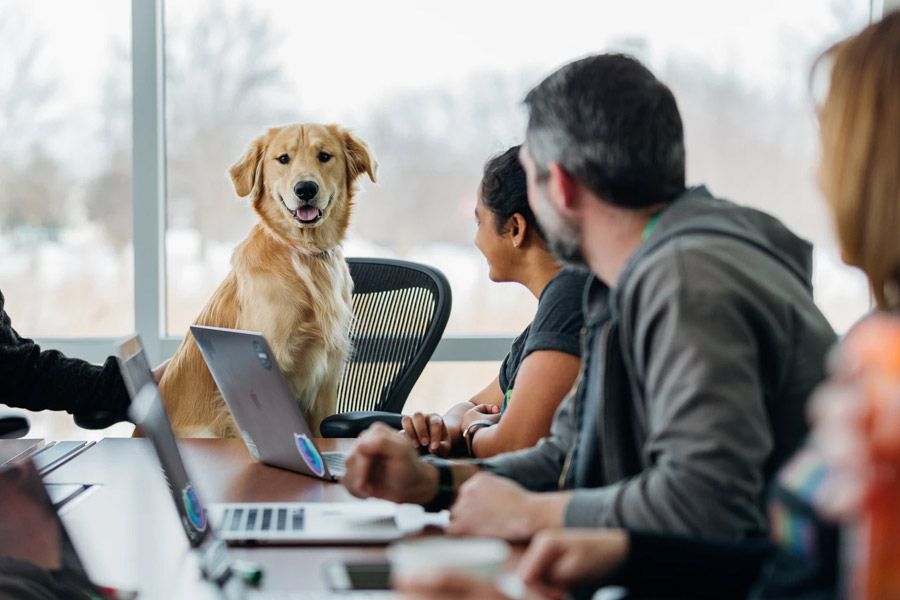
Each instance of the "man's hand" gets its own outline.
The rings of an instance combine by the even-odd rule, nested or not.
[[[436,413],[427,414],[416,412],[411,415],[402,417],[402,428],[414,448],[424,447],[431,453],[443,457],[449,456],[451,449],[451,436],[444,419]]]
[[[361,434],[346,459],[346,472],[341,481],[350,494],[360,498],[375,497],[395,502],[425,504],[434,498],[438,489],[438,472],[435,466],[422,462],[403,434],[381,423],[376,423]]]
[[[561,595],[576,585],[597,581],[623,564],[629,553],[629,537],[627,531],[619,529],[552,529],[539,532],[532,541],[518,565],[518,573],[525,584],[546,591],[553,590],[552,596]]]
[[[474,475],[459,488],[457,499],[451,510],[451,517],[447,532],[453,535],[476,535],[501,538],[512,541],[524,541],[530,539],[539,530],[550,527],[563,527],[564,515],[571,493],[531,493],[511,480],[481,472]]]

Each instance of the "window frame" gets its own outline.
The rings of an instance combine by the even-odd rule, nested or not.
[[[165,258],[166,198],[165,46],[164,0],[132,0],[131,28],[132,38],[132,132],[133,136],[132,183],[134,268],[134,314],[135,330],[141,334],[150,358],[155,364],[174,354],[184,338],[166,334],[166,262]],[[436,361],[501,361],[507,352],[515,336],[499,334],[444,334],[432,358]],[[40,345],[94,362],[102,362],[112,353],[116,338],[37,338]],[[880,18],[887,12],[900,9],[900,0],[870,0],[870,22]]]

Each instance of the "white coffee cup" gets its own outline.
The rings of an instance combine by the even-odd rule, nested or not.
[[[510,547],[505,541],[496,539],[467,537],[461,538],[433,536],[401,541],[391,544],[386,551],[391,565],[392,577],[403,578],[438,572],[452,572],[488,581],[496,580],[501,574],[504,565],[510,554]]]

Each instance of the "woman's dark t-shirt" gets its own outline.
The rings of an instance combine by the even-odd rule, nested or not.
[[[567,353],[577,357],[581,357],[581,331],[584,325],[582,306],[583,291],[589,276],[589,272],[570,268],[563,268],[547,284],[541,294],[535,318],[521,334],[513,341],[509,354],[505,357],[500,370],[499,383],[505,397],[504,408],[513,388],[518,370],[523,360],[532,352],[539,350],[554,350]]]

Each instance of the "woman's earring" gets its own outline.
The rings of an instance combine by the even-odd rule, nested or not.
[[[516,241],[514,241],[513,244],[514,247],[518,247],[518,242]]]

